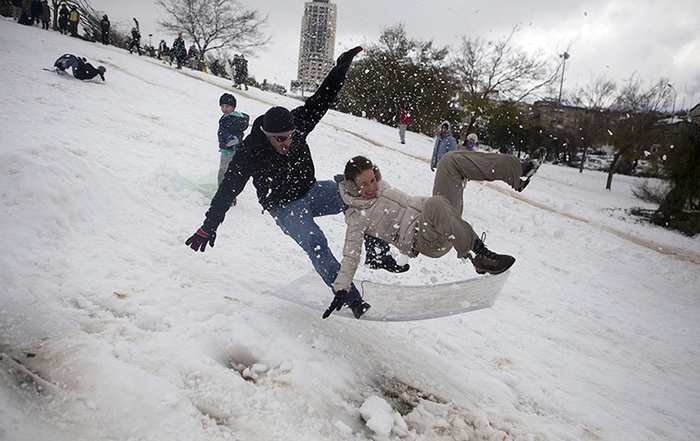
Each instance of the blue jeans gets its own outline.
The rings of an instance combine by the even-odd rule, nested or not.
[[[331,287],[340,269],[340,264],[329,249],[327,240],[323,232],[312,218],[341,213],[344,208],[338,192],[337,182],[330,181],[317,181],[311,189],[301,198],[269,211],[275,221],[285,234],[289,236],[305,251],[316,271],[321,277],[327,286]],[[365,234],[365,246],[367,253],[367,259],[381,259],[381,256],[389,253],[389,246],[385,241]],[[361,295],[353,284],[345,302],[348,306]]]

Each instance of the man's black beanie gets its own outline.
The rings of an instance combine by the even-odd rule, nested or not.
[[[270,134],[279,134],[291,132],[295,129],[294,121],[290,111],[282,107],[271,107],[264,115],[262,128],[265,133]]]

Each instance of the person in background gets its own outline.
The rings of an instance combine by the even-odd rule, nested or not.
[[[65,3],[63,3],[61,8],[59,11],[59,18],[58,20],[59,30],[61,34],[68,34],[67,28],[68,30],[68,23],[70,12],[67,7]]]
[[[241,90],[245,87],[245,91],[249,89],[247,84],[248,76],[248,61],[245,59],[244,54],[239,55],[234,55],[234,60],[233,64],[234,70],[234,82],[233,87],[238,88]]]
[[[139,23],[136,18],[132,18],[135,24],[131,31],[132,36],[132,40],[129,47],[129,51],[130,55],[133,51],[133,48],[136,47],[137,52],[140,57],[142,55],[140,45],[140,41],[141,37]]]
[[[411,115],[411,109],[409,103],[405,103],[404,107],[399,110],[399,132],[400,140],[401,144],[405,144],[405,135],[407,127],[410,123]]]
[[[243,142],[244,136],[244,132],[247,128],[249,123],[249,115],[242,113],[236,111],[237,101],[233,94],[225,93],[219,98],[219,104],[223,115],[219,120],[219,126],[217,134],[218,138],[220,157],[220,164],[217,178],[218,186],[222,183],[229,164],[236,152],[237,147]],[[234,199],[232,204],[236,206],[236,199]]]
[[[469,151],[473,151],[478,141],[478,136],[474,133],[470,133],[466,138],[464,144],[465,150]]]
[[[159,44],[158,53],[158,57],[170,65],[172,65],[171,54],[171,52],[170,47],[169,49],[165,40],[161,40]]]
[[[58,58],[54,64],[57,75],[66,74],[66,70],[70,67],[75,78],[82,80],[89,80],[99,75],[103,81],[105,80],[104,75],[106,70],[102,65],[96,68],[88,62],[85,58],[81,58],[71,54],[65,54]]]
[[[435,142],[430,165],[431,171],[435,171],[441,158],[448,152],[457,150],[457,143],[450,131],[450,123],[444,120],[440,127],[440,133],[436,139]]]
[[[111,24],[109,20],[107,15],[105,14],[102,19],[100,23],[101,31],[101,40],[103,45],[109,45],[110,39],[110,30]]]
[[[79,22],[80,14],[76,7],[77,6],[72,6],[68,18],[70,35],[74,37],[78,37],[78,26]]]
[[[231,160],[223,181],[213,198],[202,225],[184,244],[196,251],[205,251],[207,244],[213,246],[218,228],[235,198],[241,193],[251,178],[256,189],[259,203],[270,214],[282,231],[296,242],[304,251],[322,280],[330,288],[341,265],[330,250],[326,236],[313,218],[340,213],[344,208],[338,195],[338,184],[332,180],[318,181],[315,176],[315,167],[307,138],[327,112],[341,89],[352,60],[363,48],[359,46],[341,54],[336,63],[315,93],[300,106],[291,111],[282,107],[272,107],[264,114],[255,119],[250,133],[239,147]],[[409,269],[408,265],[398,265],[389,253],[389,247],[384,241],[367,236],[365,242],[368,260],[376,262],[375,268],[381,268],[393,272],[403,272]],[[357,289],[353,284],[344,300],[358,318],[365,312]]]
[[[187,52],[187,64],[189,68],[194,70],[198,70],[198,52],[196,48],[193,43],[189,48]]]
[[[471,260],[477,274],[499,274],[508,270],[515,262],[515,258],[490,251],[468,222],[462,218],[463,206],[463,182],[468,180],[485,181],[503,181],[519,192],[523,190],[547,154],[538,150],[537,156],[524,163],[513,156],[475,152],[457,151],[447,153],[439,163],[435,177],[432,197],[415,197],[393,188],[383,179],[379,170],[367,157],[357,156],[347,162],[343,175],[344,179],[339,185],[341,198],[348,207],[344,212],[347,226],[341,266],[333,285],[336,297],[326,313],[342,308],[342,301],[348,294],[360,260],[363,236],[368,234],[385,240],[396,247],[404,255],[413,258],[421,254],[433,258],[442,257],[454,247],[458,258]]]
[[[42,29],[44,29],[48,30],[50,27],[50,20],[51,8],[47,0],[43,0],[42,5],[42,13],[41,17],[42,25]]]
[[[20,17],[18,21],[19,24],[28,25],[26,26],[31,26],[33,25],[33,21],[30,17],[26,10],[23,8],[21,12]]]
[[[41,17],[43,10],[41,0],[32,0],[31,4],[30,5],[30,11],[31,19],[33,24],[37,24],[41,21]]]
[[[182,32],[180,32],[177,37],[174,41],[172,46],[171,55],[176,61],[177,69],[181,69],[184,64],[186,59],[187,53],[184,40],[182,37]]]
[[[19,21],[22,12],[23,6],[23,1],[21,0],[12,0],[13,20],[15,21]]]

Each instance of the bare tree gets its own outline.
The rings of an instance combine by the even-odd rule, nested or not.
[[[250,53],[269,42],[269,38],[262,33],[261,28],[267,24],[267,16],[262,17],[257,10],[247,9],[240,0],[156,0],[156,4],[164,8],[167,13],[167,18],[159,22],[162,28],[175,34],[182,32],[194,43],[203,59],[207,50],[233,48],[244,53]]]
[[[507,37],[499,41],[488,41],[478,38],[462,37],[461,44],[453,56],[452,65],[457,75],[461,91],[461,100],[470,115],[469,131],[479,116],[489,113],[496,101],[510,100],[514,102],[520,102],[537,90],[551,84],[556,80],[559,68],[549,69],[550,61],[539,51],[531,55],[524,50],[513,45],[512,40],[519,29],[516,25]]]
[[[615,98],[614,93],[617,85],[603,75],[592,76],[589,84],[579,89],[574,96],[573,104],[585,110],[578,123],[578,130],[574,143],[574,147],[579,147],[582,152],[581,161],[579,167],[579,172],[583,172],[589,147],[596,145],[602,145],[609,136],[611,125],[611,114],[610,110]]]
[[[591,109],[605,109],[610,108],[615,101],[615,97],[614,93],[617,87],[614,81],[607,79],[603,73],[599,75],[592,76],[589,84],[581,88],[577,95],[577,103]]]
[[[623,87],[613,106],[614,110],[619,111],[621,116],[616,123],[615,132],[612,138],[616,151],[610,169],[606,185],[607,190],[611,189],[613,174],[620,159],[624,156],[635,162],[642,155],[646,147],[650,147],[661,140],[663,136],[663,128],[658,123],[663,114],[663,110],[669,106],[672,100],[671,91],[667,86],[670,81],[666,78],[662,78],[648,85],[644,85],[640,78],[633,74]]]

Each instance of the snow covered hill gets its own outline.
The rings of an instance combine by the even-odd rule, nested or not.
[[[606,191],[604,174],[545,165],[521,195],[500,184],[469,183],[465,191],[465,216],[478,231],[486,231],[488,248],[516,256],[517,261],[497,303],[492,308],[453,317],[406,323],[376,323],[333,316],[322,321],[318,313],[266,295],[313,271],[307,258],[260,208],[250,185],[219,229],[215,248],[194,254],[183,242],[203,221],[218,164],[216,137],[220,94],[231,90],[229,81],[188,70],[178,71],[156,60],[0,19],[3,97],[0,108],[0,440],[687,440],[700,439],[700,241],[634,221],[624,210],[644,204],[631,195],[637,179],[616,175],[612,191]],[[341,172],[347,159],[360,153],[372,158],[390,184],[413,194],[430,194],[433,176],[428,165],[433,140],[411,132],[402,146],[395,128],[331,111],[309,139],[320,179]],[[449,255],[439,260],[413,258],[411,271],[401,276],[361,269],[359,277],[387,283],[432,285],[476,276],[472,266]],[[75,53],[107,67],[106,82],[83,82],[41,70],[64,53]],[[239,110],[255,117],[273,105],[296,106],[294,99],[254,90],[235,91]],[[338,254],[345,234],[342,215],[319,220]]]

